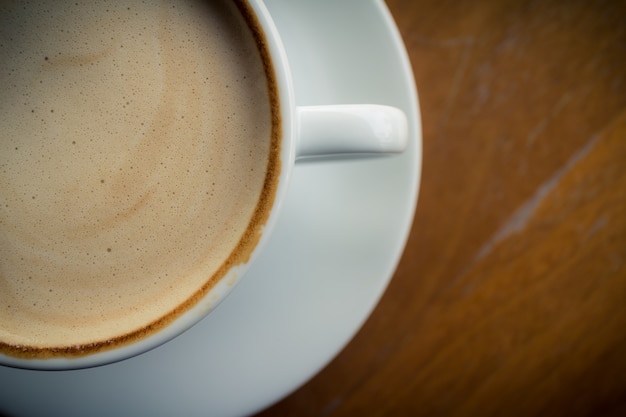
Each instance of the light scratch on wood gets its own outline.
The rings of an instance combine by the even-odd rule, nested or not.
[[[595,134],[588,140],[586,144],[573,154],[566,163],[557,170],[553,175],[537,188],[536,192],[520,206],[512,215],[482,246],[474,258],[474,262],[478,262],[489,254],[497,245],[510,236],[519,233],[525,229],[534,214],[546,197],[554,190],[565,175],[569,172],[583,159],[588,155],[598,142],[601,136],[600,134]]]

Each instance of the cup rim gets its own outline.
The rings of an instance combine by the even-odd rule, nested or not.
[[[103,350],[76,356],[57,356],[46,358],[27,358],[0,353],[0,365],[23,369],[40,370],[72,370],[102,366],[125,360],[149,351],[179,336],[200,321],[218,306],[237,285],[245,273],[256,260],[267,244],[280,214],[290,181],[295,160],[295,144],[296,136],[295,113],[296,109],[292,78],[286,52],[275,24],[268,10],[262,0],[236,0],[246,10],[253,12],[251,17],[256,19],[256,28],[260,30],[264,41],[263,47],[268,51],[269,70],[273,72],[275,82],[280,120],[280,148],[278,165],[280,169],[276,191],[269,216],[262,228],[262,235],[256,244],[247,262],[234,266],[196,303],[166,325],[135,341],[121,344]]]

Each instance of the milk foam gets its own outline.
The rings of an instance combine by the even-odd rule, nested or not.
[[[0,15],[0,82],[3,90],[0,111],[0,344],[41,348],[83,346],[133,333],[163,318],[211,286],[211,280],[237,248],[247,228],[259,214],[259,203],[266,191],[272,130],[271,106],[265,72],[253,36],[231,2],[200,1],[98,2],[73,0],[32,5],[26,11],[16,4]]]

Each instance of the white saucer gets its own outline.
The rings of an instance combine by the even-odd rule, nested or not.
[[[421,131],[417,101],[409,62],[393,21],[382,1],[370,0],[319,1],[266,0],[290,55],[298,104],[369,103],[396,105],[409,114],[411,141],[408,151],[401,156],[355,161],[300,164],[296,169],[283,213],[269,247],[238,287],[212,314],[178,339],[139,357],[101,368],[62,372],[42,372],[0,368],[0,412],[12,416],[100,416],[123,415],[168,416],[238,416],[253,413],[281,399],[307,381],[336,356],[366,320],[392,276],[408,236],[416,203],[421,161]]]

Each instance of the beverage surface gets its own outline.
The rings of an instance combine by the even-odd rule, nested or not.
[[[73,1],[19,3],[1,1],[0,24],[0,136],[0,344],[38,348],[84,346],[140,333],[146,325],[153,324],[192,304],[212,286],[227,264],[246,260],[272,199],[267,197],[272,168],[272,109],[263,61],[248,25],[232,2],[166,1],[127,2],[114,0],[105,2]]]

